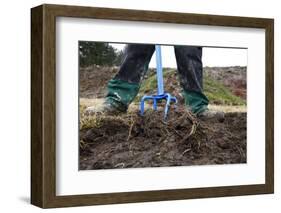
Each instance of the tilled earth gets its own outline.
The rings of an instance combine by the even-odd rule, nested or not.
[[[182,108],[179,108],[170,110],[168,119],[163,120],[163,111],[147,111],[144,117],[139,116],[137,112],[132,112],[118,116],[95,115],[91,117],[81,117],[82,125],[80,122],[80,164],[79,166],[81,170],[147,167],[180,166],[198,165],[246,163],[246,113],[237,112],[233,113],[227,113],[223,122],[215,120],[198,120]]]

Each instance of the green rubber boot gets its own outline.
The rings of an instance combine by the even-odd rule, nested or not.
[[[113,79],[108,82],[107,89],[107,93],[105,101],[101,106],[94,106],[88,107],[85,111],[85,115],[92,115],[96,113],[115,115],[126,112],[130,103],[131,103],[136,96],[139,90],[140,86],[139,84],[135,83],[129,83],[121,80],[115,79]]]
[[[209,100],[208,99],[203,93],[192,91],[185,91],[184,90],[183,95],[185,99],[185,104],[188,109],[198,117],[196,118],[202,119],[200,120],[216,119],[220,122],[223,122],[224,120],[224,112],[221,111],[217,111],[208,109]]]

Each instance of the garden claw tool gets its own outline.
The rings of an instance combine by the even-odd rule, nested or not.
[[[153,109],[156,110],[157,110],[157,101],[163,99],[167,100],[166,101],[166,103],[164,111],[164,120],[167,116],[168,112],[171,101],[177,103],[177,99],[169,93],[165,93],[164,90],[163,75],[162,68],[162,64],[161,49],[160,45],[155,45],[156,52],[156,56],[157,74],[157,87],[158,85],[157,91],[157,95],[153,95],[147,96],[149,95],[144,95],[141,100],[140,107],[141,114],[143,117],[144,111],[144,104],[145,100],[153,100]]]

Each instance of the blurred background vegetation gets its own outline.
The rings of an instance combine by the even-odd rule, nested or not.
[[[108,66],[120,66],[123,55],[123,51],[121,49],[120,51],[110,45],[108,44],[110,43],[99,42],[79,41],[79,63],[80,67],[85,67],[93,65]]]

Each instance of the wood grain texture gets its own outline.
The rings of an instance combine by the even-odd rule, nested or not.
[[[42,113],[43,109],[42,102],[42,75],[43,41],[42,43],[43,35],[42,23],[43,15],[42,17],[43,7],[41,6],[32,10],[31,17],[31,203],[39,206],[43,206],[43,189],[42,185],[43,175],[42,158],[43,154],[42,125]]]
[[[123,203],[171,200],[228,196],[245,195],[273,193],[274,189],[274,111],[274,89],[273,84],[274,76],[273,72],[274,66],[274,38],[273,34],[274,28],[274,24],[272,19],[208,15],[162,12],[133,10],[102,8],[83,7],[59,5],[42,5],[31,9],[31,95],[31,189],[31,203],[37,206],[44,208],[71,206]],[[266,136],[265,140],[266,146],[266,183],[258,185],[235,186],[186,189],[177,189],[152,191],[115,193],[80,195],[56,196],[56,52],[56,17],[60,17],[89,18],[134,21],[157,22],[168,23],[219,26],[261,28],[266,29]]]
[[[266,184],[270,192],[274,193],[274,21],[272,20],[266,27],[266,59],[265,57],[266,65],[266,72],[265,76],[266,82],[266,107],[265,105],[266,113],[265,117],[266,127],[266,134],[265,138],[266,148],[265,152],[266,160]]]
[[[49,202],[55,198],[55,172],[56,167],[55,163],[56,154],[55,150],[56,140],[56,117],[55,119],[56,111],[56,97],[55,90],[56,86],[55,59],[55,17],[43,5],[32,9],[31,13],[32,31],[31,45],[32,53],[31,57],[32,81],[32,113],[32,127],[31,138],[32,136],[31,155],[31,193],[31,200],[32,204],[42,207],[42,208],[47,207]]]

